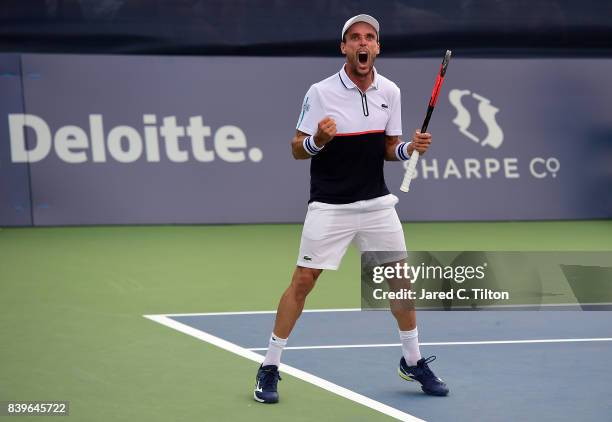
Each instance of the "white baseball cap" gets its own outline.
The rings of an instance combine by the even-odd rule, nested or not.
[[[365,14],[359,14],[347,20],[342,30],[341,39],[344,39],[345,32],[354,24],[360,22],[364,22],[370,25],[375,29],[378,36],[379,36],[379,24],[377,20],[373,17],[369,15]]]

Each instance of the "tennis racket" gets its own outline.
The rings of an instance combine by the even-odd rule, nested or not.
[[[425,133],[427,129],[429,122],[437,101],[445,75],[451,55],[451,51],[447,50],[443,59],[438,76],[437,76],[428,105],[426,116],[421,129],[421,133]],[[419,157],[419,152],[415,149],[409,159],[400,190],[404,192],[409,192],[411,181],[415,173],[416,167]]]

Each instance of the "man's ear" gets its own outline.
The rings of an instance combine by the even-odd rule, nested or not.
[[[380,54],[380,44],[381,43],[377,42],[377,55]]]
[[[342,41],[340,45],[340,49],[342,54],[344,55],[346,54],[345,51],[345,43]]]

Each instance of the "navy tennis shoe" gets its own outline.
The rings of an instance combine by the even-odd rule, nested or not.
[[[259,402],[264,403],[278,403],[279,397],[277,390],[277,383],[281,378],[276,365],[267,365],[265,366],[260,366],[256,378],[256,385],[254,391],[254,399]]]
[[[445,396],[450,392],[444,381],[435,375],[428,366],[428,364],[436,359],[435,355],[426,359],[424,358],[420,359],[415,366],[408,366],[403,356],[402,359],[401,357],[398,373],[401,378],[412,382],[416,381],[421,384],[423,392],[430,395],[441,396]]]

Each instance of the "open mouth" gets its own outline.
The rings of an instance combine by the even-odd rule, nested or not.
[[[366,52],[359,52],[358,55],[358,60],[360,64],[366,64],[368,60],[368,53]]]

